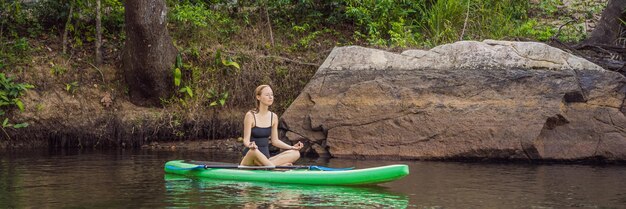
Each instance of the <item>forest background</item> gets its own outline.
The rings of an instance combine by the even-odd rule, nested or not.
[[[303,0],[293,1],[167,0],[167,29],[178,52],[171,68],[172,79],[177,91],[169,97],[161,97],[158,105],[150,107],[132,106],[129,96],[130,87],[122,74],[123,63],[122,59],[126,37],[124,0],[10,0],[0,2],[0,119],[3,139],[11,140],[22,137],[33,137],[23,133],[26,129],[40,125],[33,119],[66,121],[84,123],[72,116],[72,110],[96,106],[104,112],[133,109],[138,115],[132,129],[150,129],[143,138],[148,141],[161,140],[212,139],[238,137],[241,133],[240,121],[244,112],[254,106],[252,91],[258,84],[271,84],[277,98],[272,110],[280,114],[292,103],[324,60],[333,47],[357,45],[398,52],[408,49],[425,49],[462,40],[480,40],[489,39],[544,42],[566,50],[584,47],[579,44],[589,38],[609,1],[605,0],[410,0],[329,0],[325,1]],[[623,53],[606,52],[604,57],[623,64]],[[44,95],[54,95],[67,105],[49,102],[50,98]],[[619,37],[612,45],[623,48],[626,40]]]

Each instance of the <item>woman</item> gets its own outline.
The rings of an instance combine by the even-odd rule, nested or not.
[[[269,106],[273,104],[273,91],[269,85],[260,85],[255,89],[256,103],[256,109],[246,113],[244,121],[244,130],[243,143],[246,148],[242,151],[244,156],[240,164],[247,166],[288,166],[293,164],[300,156],[299,150],[303,147],[303,143],[299,142],[293,146],[287,144],[278,139],[278,116],[268,110]],[[270,141],[276,147],[287,150],[275,156],[270,157],[269,148]]]

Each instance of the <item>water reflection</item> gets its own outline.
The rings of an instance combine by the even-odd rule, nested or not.
[[[165,174],[166,201],[175,207],[215,207],[219,208],[228,207],[262,208],[289,207],[322,207],[383,208],[406,208],[409,204],[409,199],[405,194],[391,192],[385,187],[376,186],[372,187],[321,186],[301,185],[277,184],[258,182],[244,182],[217,180],[197,178],[192,178],[171,174]]]
[[[529,164],[457,163],[450,162],[354,160],[340,159],[302,159],[297,162],[303,165],[320,165],[330,167],[348,167],[365,168],[400,163],[409,164],[411,175],[396,181],[385,183],[378,187],[350,187],[304,186],[262,183],[218,181],[164,176],[163,163],[177,159],[190,159],[210,161],[236,162],[240,156],[232,157],[202,152],[96,151],[73,153],[22,152],[10,153],[0,153],[0,208],[201,208],[272,208],[292,207],[369,208],[524,208],[626,208],[626,165]]]

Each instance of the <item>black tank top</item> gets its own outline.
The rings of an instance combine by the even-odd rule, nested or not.
[[[250,141],[255,143],[260,151],[268,158],[270,157],[269,148],[269,139],[271,135],[271,131],[273,119],[273,114],[274,113],[270,112],[271,117],[270,118],[270,126],[268,127],[258,127],[257,125],[255,113],[253,113],[254,121],[255,121],[255,125],[251,130],[251,137]],[[246,156],[245,155],[249,150],[250,149],[246,147],[243,151],[243,155]]]

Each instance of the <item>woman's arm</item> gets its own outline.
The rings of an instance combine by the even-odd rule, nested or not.
[[[251,130],[253,121],[253,116],[251,112],[247,112],[244,119],[243,141],[243,145],[250,148],[251,144],[250,143]]]
[[[272,113],[272,120],[271,139],[271,144],[275,146],[282,149],[292,150],[296,148],[296,147],[289,145],[278,139],[278,117],[276,114]]]

